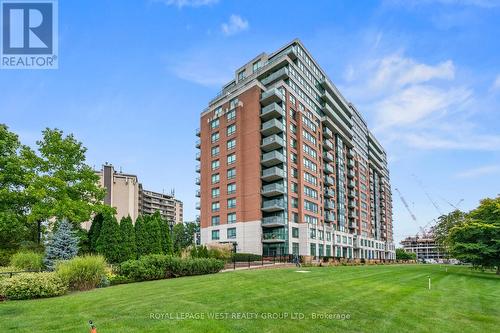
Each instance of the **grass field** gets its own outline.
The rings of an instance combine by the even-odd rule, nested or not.
[[[93,319],[99,332],[303,332],[498,332],[500,325],[500,278],[492,273],[473,272],[466,267],[438,265],[399,265],[395,266],[366,266],[323,268],[301,268],[311,272],[301,273],[291,269],[250,270],[123,285],[47,299],[26,301],[12,301],[0,303],[0,326],[4,331],[25,332],[88,332],[87,320]],[[247,314],[247,319],[235,319],[208,318],[216,314],[231,315]],[[350,318],[342,320],[337,318],[314,318],[315,314],[345,315]],[[266,318],[269,313],[288,317],[281,319]],[[432,289],[428,290],[428,274],[432,280]],[[150,316],[165,317],[156,320]],[[197,315],[199,319],[186,317]]]

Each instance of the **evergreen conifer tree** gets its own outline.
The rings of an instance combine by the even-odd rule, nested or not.
[[[100,212],[99,214],[95,215],[88,233],[88,236],[90,244],[90,249],[92,252],[96,252],[96,246],[97,240],[99,236],[103,221],[103,216]]]
[[[68,260],[76,256],[78,252],[78,247],[79,239],[76,235],[72,227],[72,224],[66,220],[62,220],[58,225],[56,230],[50,239],[45,252],[44,264],[48,270],[54,270],[57,260]]]
[[[109,263],[119,263],[121,260],[121,239],[120,228],[117,221],[115,217],[107,213],[104,217],[102,225],[99,236],[97,240],[96,247],[96,252],[103,255]]]
[[[121,254],[121,260],[124,261],[131,259],[137,259],[137,249],[135,232],[131,217],[129,216],[122,218],[120,222],[121,243],[122,247]]]

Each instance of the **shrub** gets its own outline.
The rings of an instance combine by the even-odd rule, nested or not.
[[[41,270],[43,267],[43,256],[41,253],[37,253],[32,251],[22,251],[13,255],[11,259],[11,265],[20,270]]]
[[[230,259],[232,256],[232,245],[230,244],[226,244],[215,243],[211,244],[208,244],[207,249],[208,247],[208,257],[222,260],[226,261]]]
[[[0,267],[3,266],[9,266],[10,264],[11,257],[15,254],[16,250],[14,249],[0,249]]]
[[[247,262],[250,261],[258,261],[262,260],[262,257],[259,255],[254,254],[250,253],[234,253],[233,256],[234,260],[238,262],[239,261]]]
[[[209,258],[203,258],[183,259],[166,255],[146,255],[137,260],[130,260],[123,263],[120,267],[120,274],[129,279],[136,281],[153,280],[184,276],[216,273],[224,268],[224,262],[220,260]]]
[[[56,269],[57,274],[62,280],[66,282],[71,290],[88,290],[97,287],[103,280],[106,275],[106,263],[103,256],[97,255],[88,255],[86,256],[76,257],[67,261],[62,261],[57,264]]]
[[[49,297],[57,296],[65,294],[67,291],[67,285],[56,273],[50,272],[40,272],[38,273],[23,273],[17,274],[12,277],[0,280],[0,298],[5,298],[14,300],[17,299],[25,299]]]
[[[108,277],[109,284],[112,285],[124,284],[133,282],[132,280],[122,275],[113,275]]]

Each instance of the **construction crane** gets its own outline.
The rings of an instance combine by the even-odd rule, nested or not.
[[[439,215],[443,215],[443,213],[440,208],[438,204],[434,201],[427,191],[424,185],[420,179],[414,174],[412,174],[412,175],[420,186],[423,189],[424,193],[431,203],[435,208],[439,214]]]
[[[413,221],[417,223],[417,220],[415,216],[411,210],[408,204],[405,199],[401,193],[398,188],[395,188],[400,198],[410,215]]]
[[[459,210],[459,208],[458,208],[460,205],[464,200],[465,199],[461,199],[455,204],[453,204],[447,200],[442,197],[440,197],[441,199],[447,203],[453,208],[457,210]]]

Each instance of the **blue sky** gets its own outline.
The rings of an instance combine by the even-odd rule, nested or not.
[[[56,127],[72,133],[88,147],[88,164],[97,166],[109,162],[129,173],[136,173],[146,188],[158,191],[175,189],[177,195],[185,204],[185,219],[193,219],[195,215],[195,130],[199,125],[199,115],[209,101],[232,76],[235,69],[261,52],[271,52],[294,38],[299,37],[347,98],[357,106],[389,153],[392,188],[399,187],[419,221],[414,223],[393,190],[395,240],[415,232],[438,215],[438,211],[447,212],[463,198],[460,209],[472,209],[482,197],[497,195],[500,191],[500,35],[500,1],[487,0],[359,1],[301,1],[147,0],[126,1],[112,0],[75,1],[61,0],[59,4],[59,70],[0,70],[0,120],[20,135],[23,143],[34,144],[44,127]],[[432,205],[425,192],[437,203],[439,210]]]

